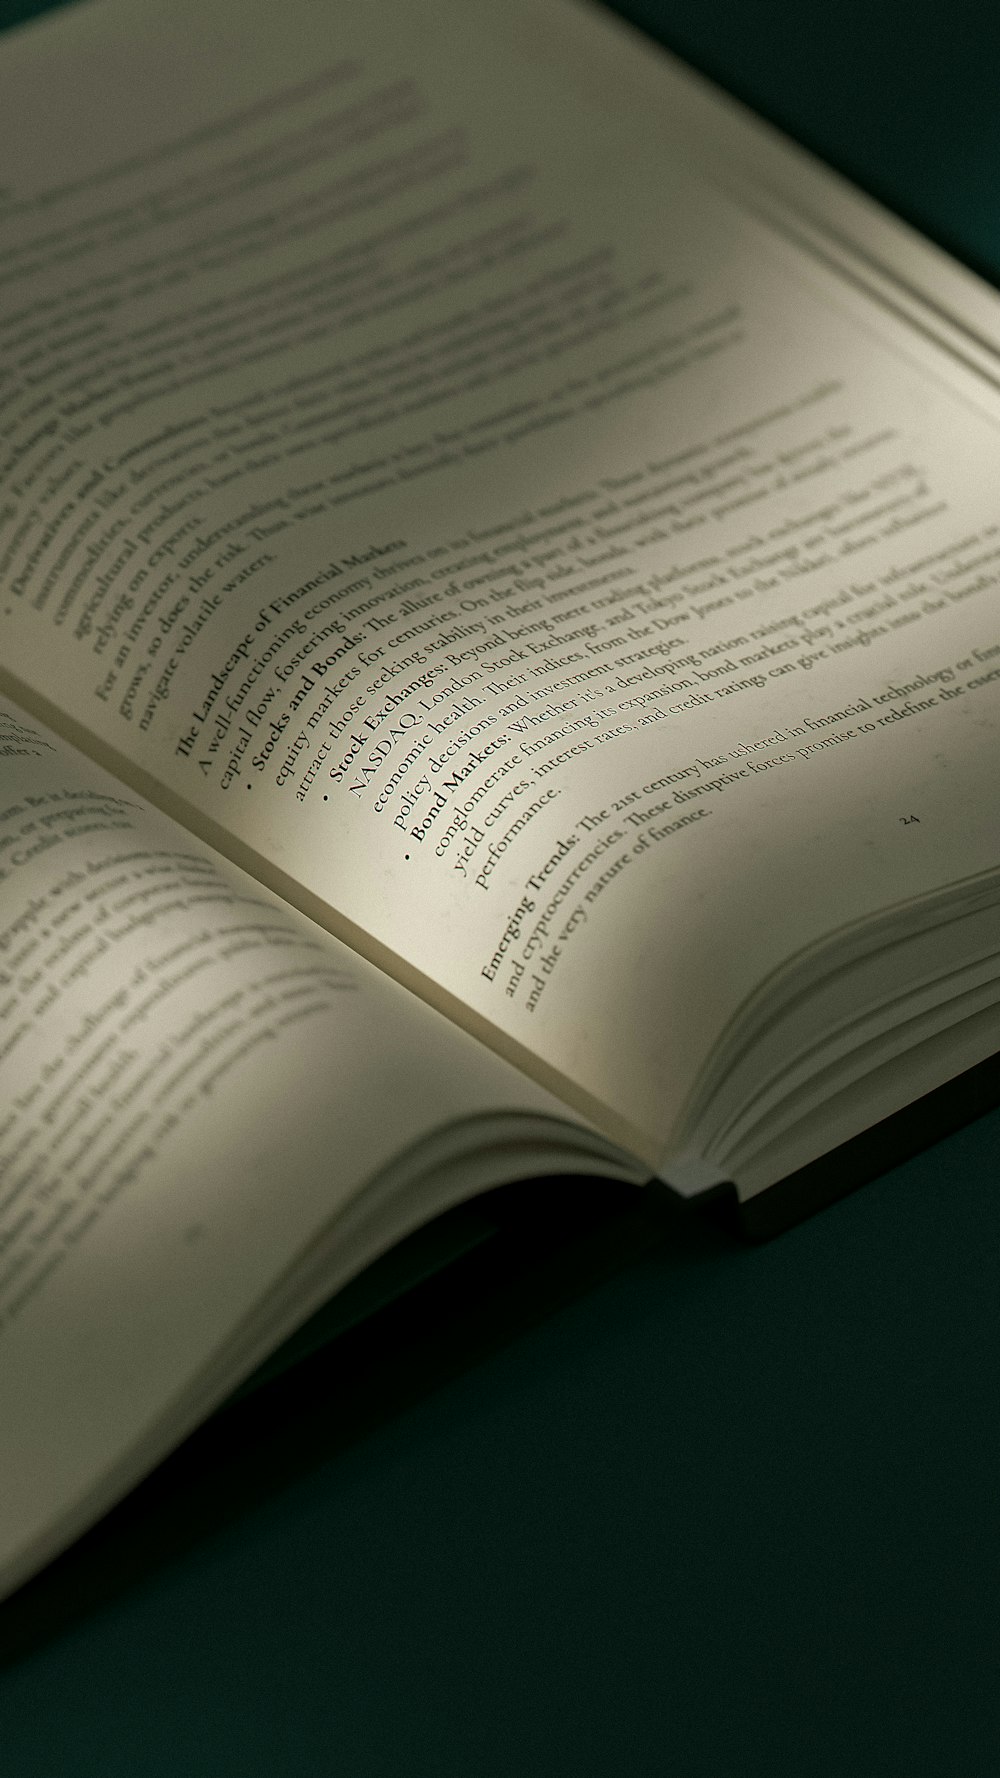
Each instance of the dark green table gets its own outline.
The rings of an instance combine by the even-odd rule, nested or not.
[[[519,1333],[442,1289],[431,1330],[407,1351],[406,1305],[206,1429],[63,1572],[0,1613],[0,1771],[9,1778],[217,1778],[248,1774],[348,1777],[703,1778],[984,1778],[1000,1769],[1000,1114],[992,1114],[766,1247],[743,1248],[723,1223],[680,1219],[655,1250],[548,1312],[537,1292]],[[1000,276],[999,8],[846,0],[829,13],[784,0],[628,0],[627,10],[973,262]],[[96,1595],[74,1618],[74,1591]],[[34,8],[0,9],[5,23]]]

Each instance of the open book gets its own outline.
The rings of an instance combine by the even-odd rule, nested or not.
[[[984,286],[609,17],[563,0],[353,7],[93,0],[0,43],[0,959],[0,1586],[12,1588],[117,1497],[333,1290],[433,1214],[503,1180],[592,1171],[696,1194],[726,1180],[747,1200],[1000,1048],[1000,509],[1000,304]]]

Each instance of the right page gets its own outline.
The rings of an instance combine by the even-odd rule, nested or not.
[[[319,22],[304,4],[271,16],[241,7],[241,57],[231,57],[235,13],[143,8],[145,39],[107,3],[21,39],[7,65],[4,114],[23,121],[47,105],[74,120],[62,137],[13,159],[1,229],[10,375],[0,548],[2,659],[12,688],[133,782],[551,1084],[654,1165],[672,1144],[719,1037],[759,986],[820,940],[996,869],[1000,539],[997,390],[987,377],[728,194],[670,116],[678,75],[628,96],[632,50],[541,10],[429,4]]]

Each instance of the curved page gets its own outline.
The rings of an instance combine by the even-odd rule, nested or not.
[[[237,1383],[260,1344],[248,1335],[261,1304],[283,1291],[280,1334],[314,1306],[319,1296],[419,1221],[478,1187],[475,1165],[449,1171],[449,1125],[466,1154],[475,1149],[475,1126],[507,1132],[510,1177],[530,1170],[539,1144],[554,1141],[551,1098],[137,798],[0,702],[0,1409],[4,1454],[0,1479],[0,1587],[10,1587],[88,1518],[107,1505],[134,1449],[150,1463],[191,1419],[184,1393],[240,1331],[247,1357],[215,1380],[215,1395]],[[312,1264],[309,1290],[289,1293],[286,1282],[314,1249],[325,1253],[325,1281]],[[527,1162],[512,1151],[510,1114],[519,1112]],[[369,1181],[393,1183],[375,1194],[376,1217],[359,1206]]]

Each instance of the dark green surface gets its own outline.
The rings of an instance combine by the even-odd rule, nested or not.
[[[616,0],[613,9],[646,28],[931,235],[996,280],[1000,259],[1000,207],[998,203],[998,79],[1000,75],[1000,9],[994,0],[843,0],[829,6],[806,0]]]
[[[1000,1115],[995,1114],[766,1247],[743,1250],[722,1226],[676,1220],[661,1249],[532,1326],[507,1340],[471,1302],[445,1300],[426,1339],[402,1310],[376,1350],[355,1340],[218,1421],[52,1580],[0,1612],[0,1641],[28,1647],[0,1676],[0,1769],[6,1778],[228,1778],[246,1774],[467,1778],[660,1778],[984,1778],[1000,1769],[1000,1364]],[[939,235],[1000,272],[996,98],[1000,9],[850,2],[825,15],[791,0],[632,0],[632,11]],[[108,1571],[108,1598],[65,1627],[71,1596]]]
[[[680,1221],[662,1249],[456,1376],[399,1398],[392,1366],[328,1362],[300,1394],[290,1378],[202,1436],[198,1462],[177,1460],[130,1512],[138,1574],[115,1598],[20,1659],[0,1679],[2,1768],[20,1778],[343,1773],[355,1778],[629,1775],[985,1778],[999,1766],[997,1463],[1000,1427],[997,1399],[1000,1116],[994,1116],[767,1246],[743,1250],[721,1228]],[[203,1524],[154,1568],[144,1549],[171,1514]],[[457,1339],[475,1316],[455,1314]]]

